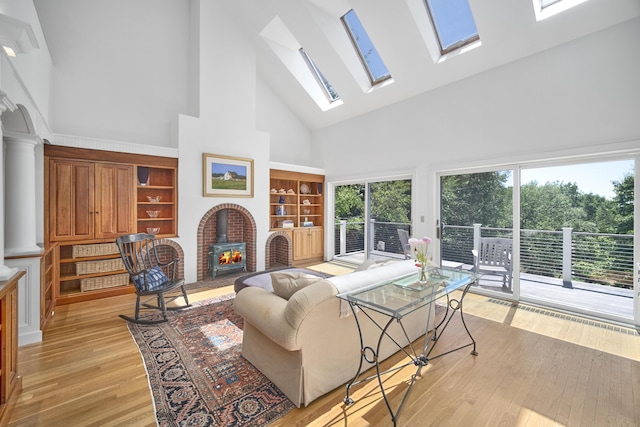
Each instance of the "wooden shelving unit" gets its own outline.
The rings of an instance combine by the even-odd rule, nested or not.
[[[293,255],[294,263],[302,264],[314,261],[322,261],[324,253],[324,244],[323,240],[324,232],[324,176],[313,174],[272,169],[270,173],[269,217],[271,230],[281,230],[291,233],[293,244]],[[286,222],[290,222],[290,227],[285,226]]]
[[[148,171],[148,181],[143,186],[138,179],[136,198],[136,223],[138,233],[148,233],[150,228],[160,228],[156,235],[158,237],[168,237],[177,235],[177,212],[176,193],[177,185],[176,168],[167,168],[153,167],[138,165],[137,170],[145,167]],[[151,217],[149,212],[159,212],[156,218]]]
[[[45,195],[46,249],[50,248],[54,243],[58,244],[54,282],[53,294],[41,303],[48,305],[63,304],[100,298],[134,292],[124,267],[115,265],[120,259],[118,251],[113,249],[117,237],[124,234],[153,232],[157,237],[177,237],[177,159],[53,146],[45,146],[45,188],[53,189]],[[99,246],[110,245],[113,250],[86,255],[74,255],[74,248]],[[157,212],[157,217],[152,218],[147,211]],[[79,267],[93,267],[89,272]]]
[[[40,329],[44,330],[47,323],[53,315],[55,307],[55,297],[58,284],[59,276],[58,270],[59,266],[59,248],[58,243],[52,243],[44,252],[41,259],[41,267],[40,271],[41,277],[40,281],[41,285],[40,302]]]

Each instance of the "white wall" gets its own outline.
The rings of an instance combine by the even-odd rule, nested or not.
[[[54,66],[52,77],[54,106],[51,116],[51,126],[55,133],[157,146],[176,147],[176,141],[171,139],[171,123],[181,113],[192,113],[188,110],[189,36],[189,1],[159,0],[111,0],[107,2],[96,0],[34,0],[38,8],[55,18],[55,27],[45,28],[51,47]]]
[[[270,160],[278,162],[299,165],[316,166],[317,160],[311,156],[311,132],[282,101],[262,79],[258,78],[256,88],[256,111],[257,129],[270,133],[271,141]]]
[[[434,171],[468,165],[488,165],[564,155],[563,150],[578,153],[605,151],[621,141],[625,147],[640,147],[640,50],[637,45],[640,35],[640,19],[635,19],[570,43],[421,95],[394,105],[315,132],[313,136],[313,156],[327,172],[327,182],[359,175],[369,176],[395,170],[417,170],[417,209],[414,213],[415,232],[434,234],[435,215],[433,211]],[[415,223],[421,214],[427,216],[426,224]]]

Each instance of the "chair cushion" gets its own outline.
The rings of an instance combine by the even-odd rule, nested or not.
[[[155,266],[148,270],[146,274],[146,284],[145,281],[145,274],[141,273],[134,277],[133,280],[137,289],[144,292],[154,291],[160,288],[168,281],[167,277],[159,266]]]
[[[324,278],[310,274],[298,272],[273,272],[271,276],[273,292],[280,297],[287,300],[297,291],[311,284],[323,279]]]

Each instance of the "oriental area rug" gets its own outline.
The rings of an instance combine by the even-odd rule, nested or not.
[[[158,423],[160,427],[177,426],[224,426],[259,426],[268,425],[294,408],[294,404],[269,380],[241,355],[243,319],[233,312],[233,293],[195,303],[189,308],[169,313],[169,322],[153,325],[139,325],[128,322],[129,329],[141,352],[148,377]]]

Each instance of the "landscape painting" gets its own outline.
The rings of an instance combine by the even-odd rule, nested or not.
[[[203,153],[203,196],[216,197],[253,197],[253,160],[235,157]]]

